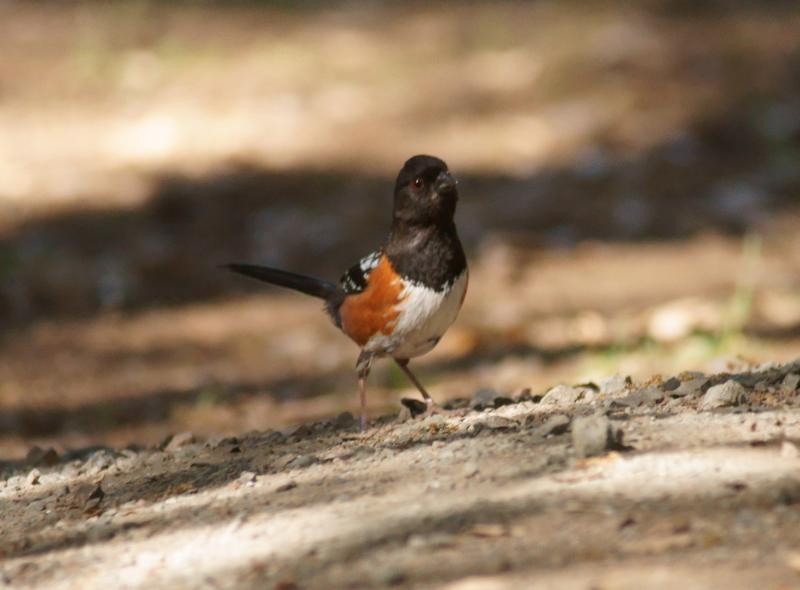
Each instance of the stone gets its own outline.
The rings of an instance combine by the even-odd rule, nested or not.
[[[171,436],[163,448],[164,451],[170,452],[197,442],[193,433],[189,432],[183,432]]]
[[[565,433],[568,429],[571,421],[568,416],[561,414],[556,414],[547,418],[547,420],[541,425],[534,429],[534,433],[538,436],[545,437],[549,435],[559,435]]]
[[[583,458],[601,455],[615,447],[615,439],[610,420],[604,416],[598,416],[579,417],[574,420],[572,426],[572,440],[577,456]]]
[[[26,462],[35,466],[41,466],[50,467],[56,465],[59,460],[59,456],[55,449],[51,447],[44,449],[34,445],[29,451],[26,456]]]
[[[573,387],[561,384],[550,389],[541,400],[541,404],[548,405],[570,405],[578,402],[586,395],[586,389]]]
[[[288,491],[297,487],[297,483],[293,480],[289,480],[289,481],[277,487],[275,491],[278,492],[283,492]]]
[[[333,426],[337,429],[351,429],[356,427],[358,423],[354,416],[348,411],[344,411],[337,416],[333,421]]]
[[[242,471],[239,477],[239,481],[243,483],[253,483],[257,481],[257,474],[253,472],[249,471]]]
[[[599,392],[601,395],[608,396],[618,395],[626,391],[626,390],[632,383],[630,376],[624,376],[617,374],[603,380],[598,384],[599,388]]]
[[[488,388],[479,388],[475,393],[470,403],[470,407],[474,409],[480,409],[493,406],[494,400],[499,394],[494,389]]]
[[[469,404],[470,408],[478,410],[488,408],[496,408],[514,403],[514,400],[507,396],[503,396],[495,390],[490,388],[480,388],[475,393]]]
[[[797,391],[800,385],[800,374],[790,373],[785,376],[781,384],[781,389],[786,392],[792,392]]]
[[[703,388],[708,382],[708,378],[704,376],[700,377],[692,376],[685,380],[682,380],[679,386],[670,392],[670,396],[674,397],[699,396],[702,392]]]
[[[26,479],[26,484],[32,486],[39,485],[40,481],[41,474],[38,469],[34,468],[29,473]]]
[[[311,455],[299,455],[292,460],[288,465],[289,468],[302,468],[307,467],[314,464],[318,462],[317,458]]]
[[[654,387],[647,388],[634,391],[624,397],[613,400],[612,405],[617,405],[629,407],[637,407],[645,405],[651,405],[662,401],[666,394],[658,388]]]
[[[282,434],[288,438],[292,437],[301,438],[308,436],[313,433],[312,429],[309,425],[305,424],[300,424],[287,428],[282,431]]]
[[[677,377],[672,377],[667,380],[661,385],[661,390],[670,392],[673,391],[679,387],[681,382]]]
[[[733,380],[729,380],[721,384],[712,387],[705,393],[698,406],[699,410],[708,410],[717,408],[734,406],[739,405],[745,402],[747,398],[747,392],[743,386],[738,382]]]
[[[415,417],[423,414],[427,411],[428,407],[426,403],[420,400],[413,398],[402,398],[401,403],[404,407],[408,409],[412,417]]]
[[[99,450],[91,455],[87,460],[84,466],[84,471],[90,475],[95,475],[112,467],[116,461],[116,457],[113,451]]]
[[[518,422],[512,419],[494,414],[493,413],[480,422],[486,427],[493,430],[499,430],[515,428],[519,425]]]

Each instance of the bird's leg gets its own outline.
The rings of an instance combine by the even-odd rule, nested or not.
[[[361,413],[360,418],[360,429],[362,433],[366,430],[367,413],[366,408],[366,380],[369,374],[374,356],[373,353],[362,350],[357,360],[356,367],[358,378],[358,383]]]
[[[420,382],[408,367],[409,359],[399,359],[395,358],[394,360],[409,379],[417,388],[423,397],[425,401],[429,406],[434,403],[432,398]]]
[[[452,414],[456,415],[464,413],[457,410],[447,410],[439,406],[433,399],[424,387],[408,367],[409,359],[398,359],[393,359],[409,379],[416,387],[423,397],[427,407],[426,411],[421,415],[426,416],[437,414],[443,414],[445,415]]]

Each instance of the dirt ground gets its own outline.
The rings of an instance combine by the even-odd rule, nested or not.
[[[800,588],[800,398],[795,377],[800,371],[800,16],[796,2],[521,2],[419,3],[355,2],[0,1],[0,588],[445,588],[453,590],[516,588]],[[423,151],[443,156],[461,182],[457,223],[469,257],[471,283],[462,314],[435,351],[413,363],[435,399],[469,411],[462,416],[411,418],[400,401],[415,391],[390,363],[377,363],[369,382],[370,430],[356,432],[355,350],[311,301],[220,273],[218,263],[256,261],[333,279],[385,236],[393,175],[406,157]]]
[[[800,362],[712,376],[693,373],[637,385],[622,377],[508,399],[488,390],[461,402],[465,415],[411,418],[410,413],[379,418],[361,435],[351,414],[280,431],[257,431],[236,437],[199,440],[187,433],[165,441],[161,448],[89,449],[74,457],[40,453],[5,469],[13,474],[0,484],[3,523],[0,583],[13,588],[443,588],[452,589],[555,588],[796,588],[800,582]],[[735,388],[735,396],[718,395],[720,388]]]

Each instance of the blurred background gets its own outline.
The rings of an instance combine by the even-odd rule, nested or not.
[[[167,433],[189,430],[202,436],[280,427],[357,408],[353,367],[357,350],[329,324],[316,300],[269,289],[217,270],[216,264],[232,261],[261,262],[332,278],[380,242],[388,227],[393,178],[406,157],[428,152],[444,158],[462,181],[457,221],[471,261],[471,287],[459,321],[435,351],[416,364],[436,398],[467,397],[481,386],[512,394],[621,373],[640,378],[689,370],[718,371],[748,364],[800,357],[800,10],[797,2],[646,0],[635,2],[377,2],[191,1],[39,2],[0,0],[0,459],[20,458],[35,444],[63,449],[99,444],[158,443]],[[372,412],[397,411],[399,398],[414,393],[397,369],[380,362],[370,379]]]

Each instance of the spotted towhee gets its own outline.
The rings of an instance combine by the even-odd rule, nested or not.
[[[388,238],[383,247],[363,258],[343,275],[338,284],[269,267],[240,264],[226,265],[231,270],[276,285],[298,291],[324,300],[326,310],[336,325],[362,349],[357,362],[362,431],[366,425],[366,380],[375,357],[391,356],[424,397],[430,411],[434,406],[432,398],[408,367],[409,360],[432,350],[456,318],[466,293],[468,280],[467,262],[453,221],[458,197],[455,180],[442,159],[418,154],[407,161],[399,173],[395,185],[392,224]]]

